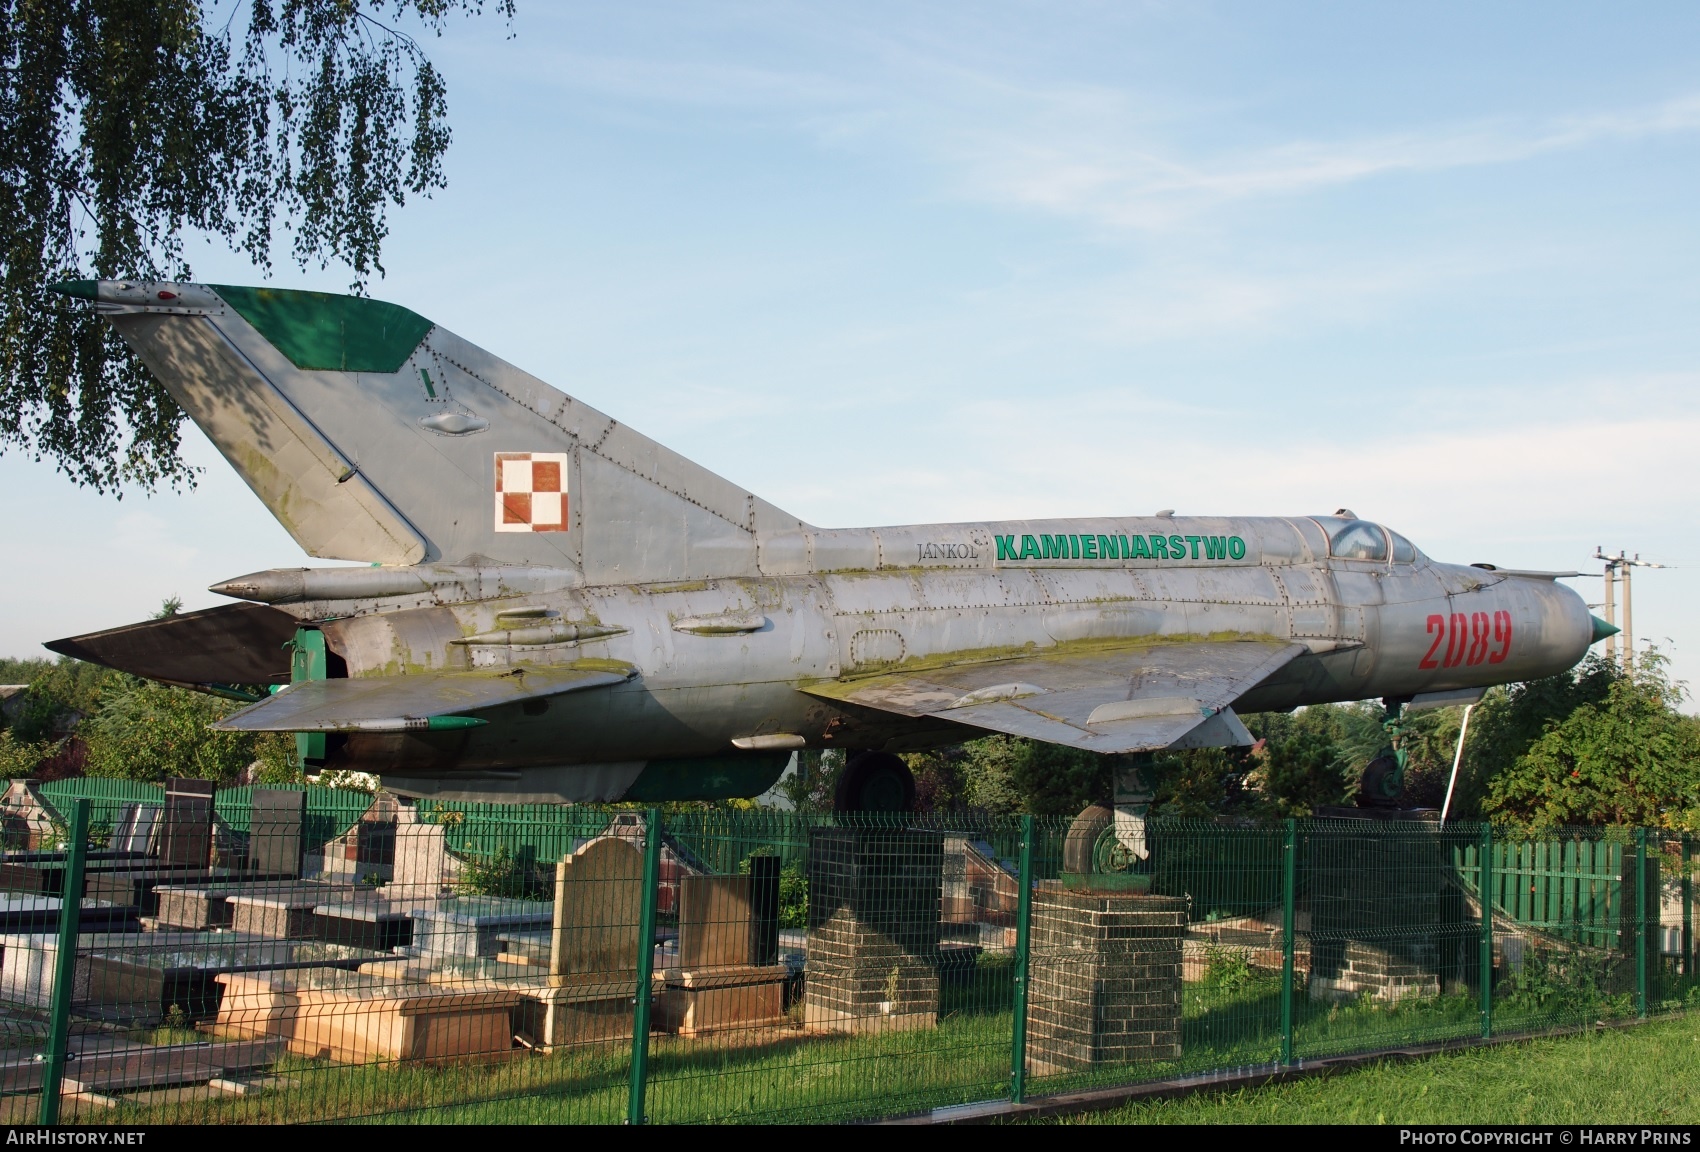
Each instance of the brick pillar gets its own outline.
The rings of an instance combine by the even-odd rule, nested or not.
[[[1365,809],[1325,809],[1317,813],[1329,821],[1309,834],[1306,863],[1311,915],[1309,993],[1312,1000],[1347,1000],[1363,996],[1385,1002],[1440,995],[1445,949],[1465,928],[1444,892],[1443,843],[1435,812]]]
[[[844,1031],[883,1030],[933,1026],[937,1021],[939,1001],[938,953],[943,854],[941,835],[927,830],[854,828],[813,828],[809,846],[809,901],[805,987],[805,1025]]]
[[[1033,1075],[1048,1075],[1105,1064],[1177,1059],[1181,1050],[1182,939],[1187,925],[1186,898],[1064,887],[1060,881],[1039,884],[1032,905],[1028,1050]]]

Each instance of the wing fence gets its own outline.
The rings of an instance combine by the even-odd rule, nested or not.
[[[1145,858],[1116,849],[1114,824],[971,813],[888,816],[416,802],[322,789],[215,789],[200,780],[149,786],[17,781],[0,801],[0,1102],[6,1120],[106,1124],[345,1121],[542,1123],[852,1121],[1465,1039],[1588,1027],[1601,1020],[1680,1012],[1700,1000],[1694,968],[1690,842],[1678,834],[1642,829],[1564,829],[1531,841],[1485,825],[1352,813],[1273,825],[1171,820],[1152,824]]]

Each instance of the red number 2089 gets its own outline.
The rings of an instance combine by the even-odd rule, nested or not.
[[[1510,651],[1513,630],[1511,613],[1503,610],[1492,613],[1491,619],[1487,612],[1436,614],[1427,616],[1426,631],[1435,638],[1419,664],[1420,669],[1451,668],[1461,665],[1475,666],[1484,663],[1496,664],[1505,660]]]

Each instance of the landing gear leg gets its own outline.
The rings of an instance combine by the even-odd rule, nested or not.
[[[1365,767],[1361,780],[1358,801],[1360,807],[1398,807],[1402,799],[1408,753],[1403,744],[1402,701],[1384,700],[1384,715],[1383,726],[1388,738],[1388,744],[1379,755]]]
[[[1155,758],[1152,753],[1140,753],[1132,756],[1114,771],[1114,834],[1117,845],[1129,858],[1127,871],[1151,857],[1146,837],[1146,818],[1154,793],[1153,774]]]

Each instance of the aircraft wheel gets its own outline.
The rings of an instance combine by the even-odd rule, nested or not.
[[[1400,777],[1397,759],[1384,755],[1371,760],[1362,773],[1358,803],[1359,807],[1398,807],[1403,794],[1403,781]]]
[[[1072,874],[1085,875],[1095,873],[1100,838],[1107,833],[1113,836],[1114,811],[1106,805],[1092,805],[1081,812],[1071,824],[1064,841],[1062,870]]]
[[[836,787],[834,809],[839,812],[911,812],[915,806],[916,790],[913,775],[899,756],[883,752],[862,752],[851,757],[843,770]]]

